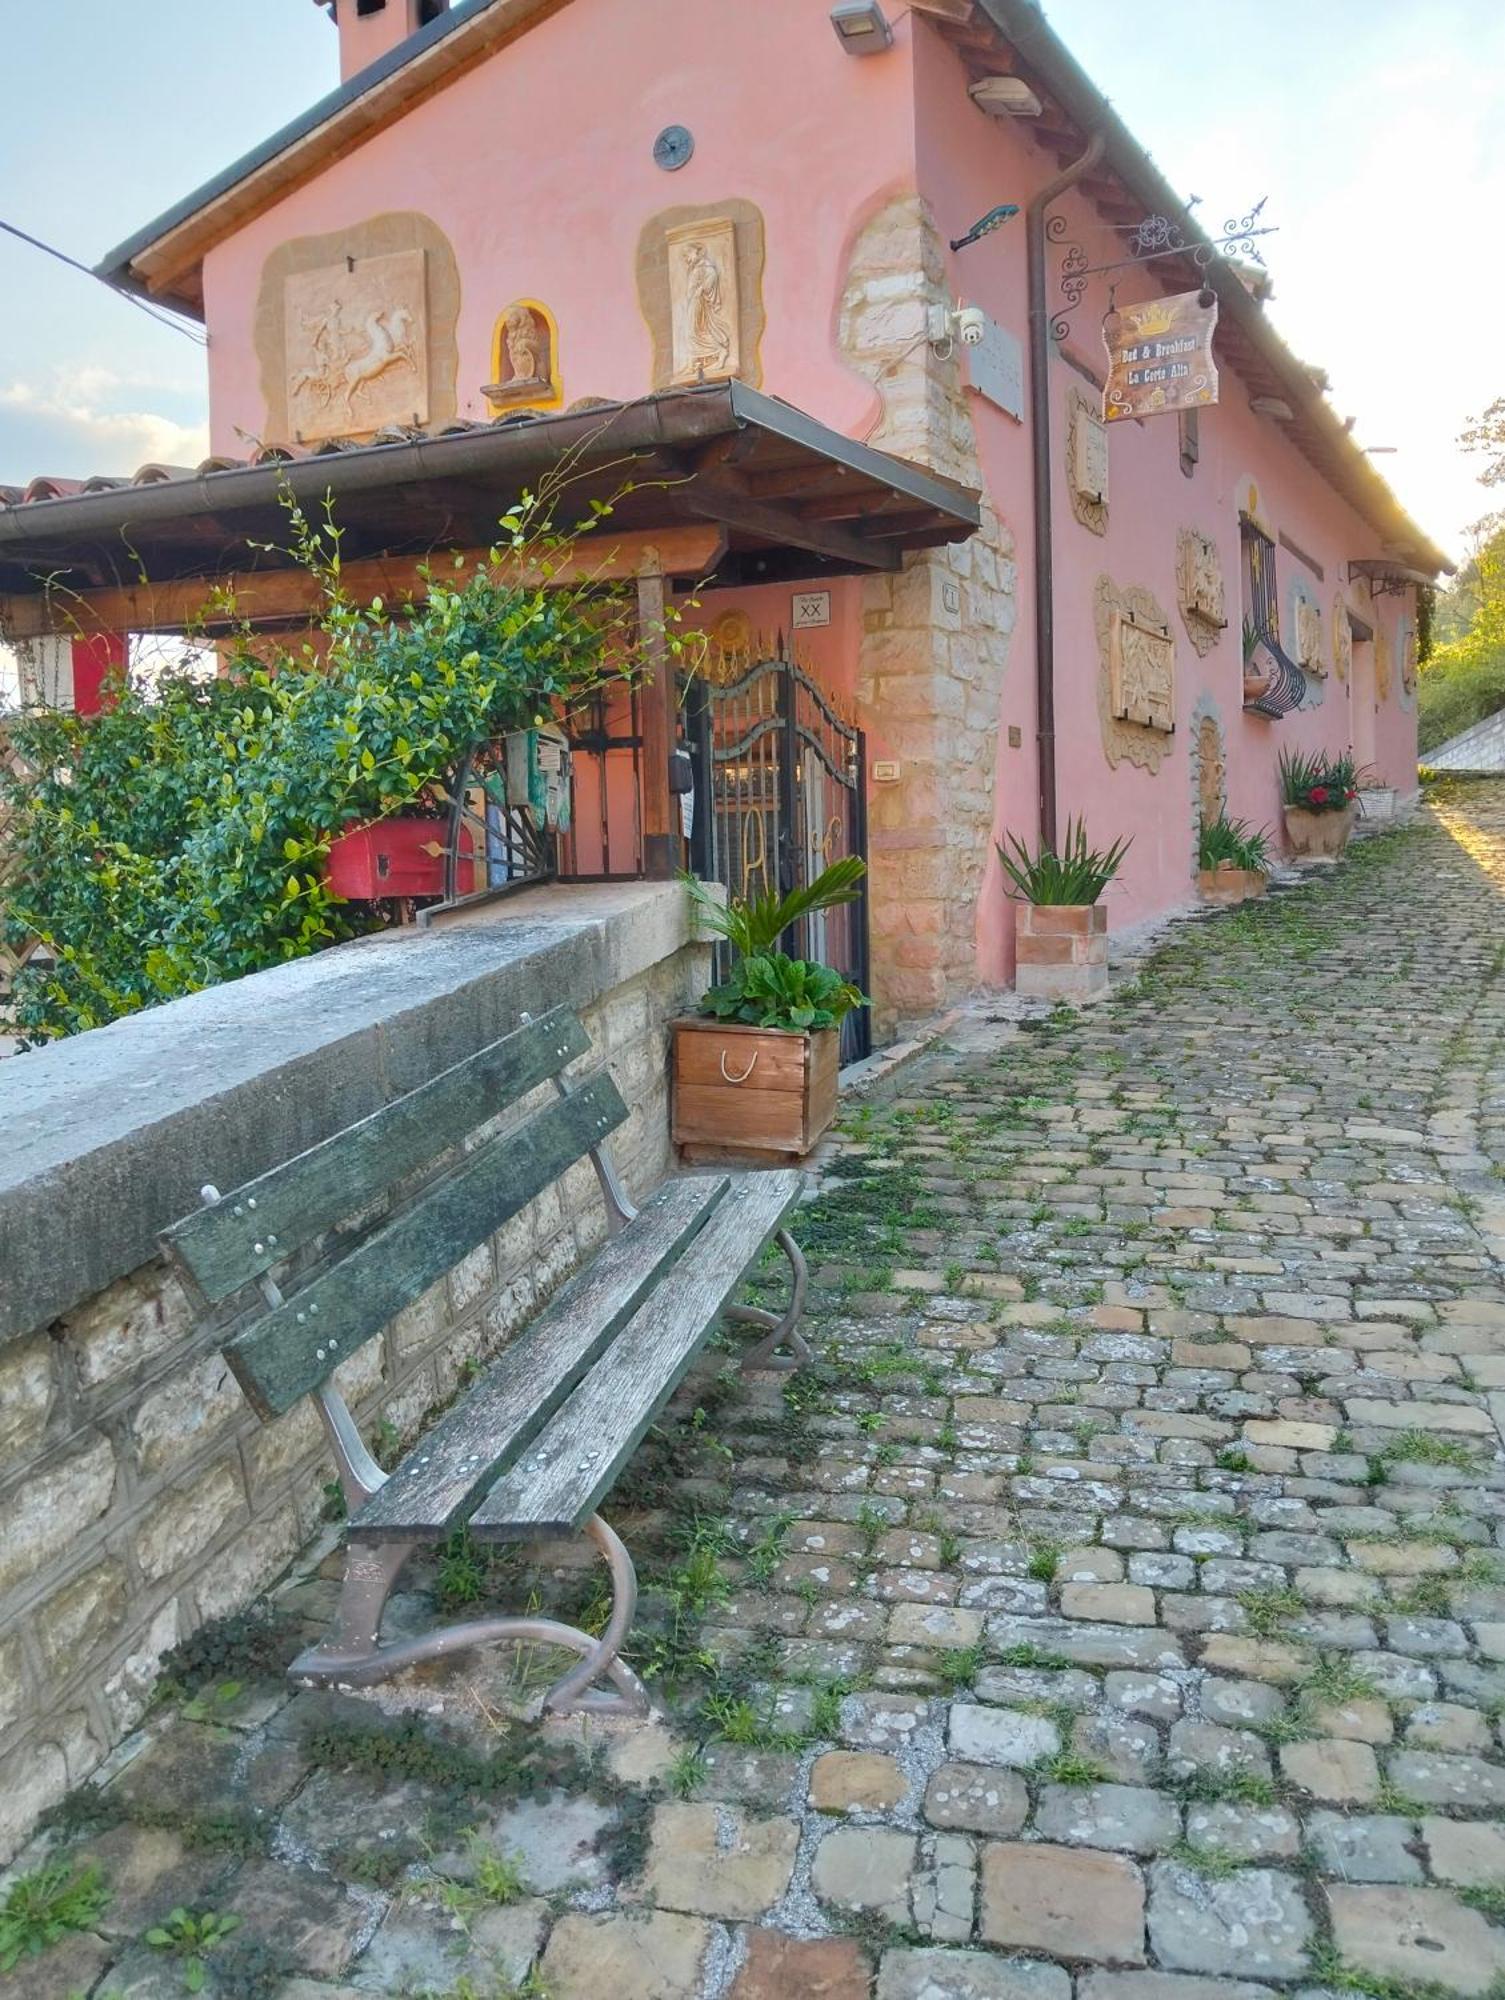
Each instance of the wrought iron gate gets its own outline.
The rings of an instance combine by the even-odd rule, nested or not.
[[[690,848],[693,870],[702,880],[722,882],[736,896],[806,884],[831,862],[851,854],[867,857],[864,733],[847,719],[781,645],[776,652],[696,675],[686,691],[685,716],[695,773]],[[792,953],[830,963],[867,992],[869,972],[866,883],[858,901],[800,920],[786,946]],[[854,1009],[842,1027],[841,1059],[846,1063],[870,1052],[869,1010]],[[725,976],[725,946],[719,951],[718,976]]]

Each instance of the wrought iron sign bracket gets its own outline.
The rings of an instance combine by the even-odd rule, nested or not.
[[[1129,229],[1130,256],[1091,265],[1081,244],[1069,238],[1070,224],[1062,213],[1051,214],[1044,224],[1048,241],[1064,245],[1059,282],[1063,303],[1051,316],[1050,333],[1060,343],[1069,336],[1071,318],[1081,301],[1091,277],[1179,255],[1190,257],[1204,274],[1216,263],[1241,258],[1263,265],[1264,261],[1255,239],[1276,232],[1277,225],[1260,225],[1259,218],[1269,197],[1262,197],[1246,215],[1227,219],[1219,237],[1188,243],[1176,221],[1160,214],[1151,215]]]

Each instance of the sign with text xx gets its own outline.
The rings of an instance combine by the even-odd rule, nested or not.
[[[1111,421],[1175,412],[1218,402],[1218,377],[1211,347],[1219,308],[1215,294],[1200,291],[1148,300],[1110,312],[1104,319],[1104,338],[1110,364],[1104,391],[1104,418]]]

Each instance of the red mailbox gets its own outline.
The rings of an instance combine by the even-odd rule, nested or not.
[[[445,893],[445,844],[449,828],[448,820],[396,815],[368,825],[352,827],[334,839],[328,854],[327,877],[330,888],[346,900],[374,900],[398,897],[442,897]],[[475,862],[463,857],[457,870],[456,894],[470,894],[475,887]],[[461,831],[461,857],[474,851],[468,828]]]

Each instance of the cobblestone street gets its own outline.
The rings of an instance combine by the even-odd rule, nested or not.
[[[173,1908],[241,1919],[206,1956],[210,1994],[305,2000],[424,1994],[474,2000],[1248,2000],[1505,1995],[1505,785],[1444,789],[1413,826],[1362,841],[1339,868],[1232,912],[1176,925],[1106,1003],[987,1030],[918,1059],[889,1101],[855,1106],[796,1231],[811,1257],[813,1369],[739,1381],[730,1344],[692,1379],[606,1509],[638,1557],[645,1591],[634,1653],[665,1711],[648,1727],[508,1721],[537,1675],[528,1659],[478,1662],[399,1701],[288,1694],[276,1666],[329,1610],[335,1527],[266,1619],[185,1649],[177,1689],[17,1866],[63,1844],[98,1863],[112,1897],[96,1923],[0,1982],[31,2000],[181,1993],[188,1948],[146,1938]],[[417,1622],[425,1589],[453,1609],[537,1593],[589,1618],[595,1571],[569,1556],[534,1574],[454,1543],[393,1609]]]

